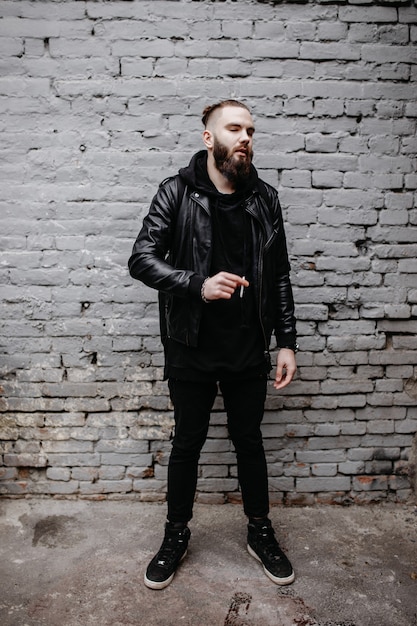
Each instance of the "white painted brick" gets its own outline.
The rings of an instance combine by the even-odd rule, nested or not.
[[[312,465],[312,472],[313,476],[323,476],[321,477],[330,476],[336,476],[338,468],[337,464],[333,463],[318,463]]]
[[[333,477],[320,477],[298,478],[296,480],[296,490],[300,492],[309,492],[332,491],[348,491],[350,488],[350,477],[335,476]]]
[[[47,468],[46,474],[47,478],[48,478],[55,481],[62,481],[66,482],[70,480],[71,474],[70,469],[68,468]]]
[[[396,22],[397,17],[396,14],[396,9],[393,7],[377,7],[379,6],[371,7],[366,6],[364,7],[340,7],[339,17],[342,22],[355,22],[378,23]]]
[[[294,502],[333,501],[341,490],[363,503],[392,496],[401,502],[411,494],[406,480],[385,475],[400,458],[406,464],[415,430],[415,400],[403,390],[415,373],[414,317],[417,313],[415,273],[417,215],[413,207],[417,178],[414,173],[415,139],[415,7],[326,3],[241,3],[237,13],[235,3],[181,3],[181,18],[177,1],[90,3],[41,1],[4,3],[1,40],[2,176],[7,180],[0,209],[2,214],[0,274],[4,394],[0,400],[2,443],[1,492],[20,497],[28,494],[91,497],[128,497],[164,501],[173,417],[163,373],[163,355],[158,333],[156,293],[132,281],[125,267],[132,243],[158,183],[181,167],[201,145],[201,110],[205,104],[227,97],[243,98],[256,115],[255,162],[263,178],[279,188],[292,262],[300,344],[298,380],[284,394],[269,393],[263,427],[271,477],[272,498]],[[216,401],[209,437],[201,456],[200,498],[208,502],[239,501],[235,455],[231,450],[221,401]],[[26,486],[19,482],[19,467],[30,471]]]
[[[361,54],[361,50],[358,46],[350,44],[330,43],[312,43],[306,43],[301,45],[300,54],[300,58],[305,59],[317,60],[318,61],[338,58],[342,60],[359,60]]]

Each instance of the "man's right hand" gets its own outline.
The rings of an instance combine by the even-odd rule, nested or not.
[[[246,279],[238,275],[222,271],[209,278],[205,282],[203,292],[204,297],[208,300],[226,299],[230,299],[235,291],[239,287],[248,287],[249,283]]]

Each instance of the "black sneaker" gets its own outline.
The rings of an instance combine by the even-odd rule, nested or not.
[[[178,529],[178,525],[168,522],[165,524],[165,537],[159,550],[148,565],[144,578],[144,582],[146,586],[152,589],[163,589],[171,583],[174,577],[177,568],[182,559],[186,556],[188,543],[191,533],[188,527],[181,525]]]
[[[247,548],[249,553],[256,559],[262,563],[265,573],[275,584],[282,585],[286,585],[292,583],[295,579],[295,575],[291,563],[280,548],[278,543],[275,538],[275,534],[269,519],[255,521],[250,521],[248,525],[248,543]]]

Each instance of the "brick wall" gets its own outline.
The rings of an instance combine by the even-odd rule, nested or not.
[[[1,93],[1,347],[2,397],[0,401],[1,493],[16,497],[37,494],[65,497],[164,499],[172,420],[166,385],[162,380],[162,354],[158,335],[156,293],[129,278],[126,265],[136,235],[159,180],[177,171],[201,145],[200,113],[205,104],[228,97],[242,98],[253,108],[257,125],[255,162],[263,177],[280,190],[291,254],[301,349],[297,381],[282,394],[270,390],[264,424],[273,501],[285,503],[403,501],[413,497],[417,451],[417,353],[416,70],[417,8],[413,2],[291,2],[159,0],[141,1],[3,0],[0,7]],[[222,402],[218,400],[201,465],[198,499],[209,502],[239,499],[234,455],[227,438]]]

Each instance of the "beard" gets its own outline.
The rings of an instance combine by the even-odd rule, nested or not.
[[[226,146],[219,142],[215,136],[213,142],[213,155],[216,167],[224,177],[234,184],[247,180],[251,170],[251,166],[253,155],[253,151],[249,149],[245,157],[242,157],[234,154],[234,150],[229,151]]]

